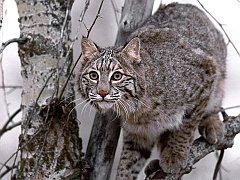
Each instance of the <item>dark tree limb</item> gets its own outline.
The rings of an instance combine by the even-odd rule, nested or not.
[[[111,170],[118,142],[118,140],[120,132],[120,122],[118,118],[116,118],[116,114],[112,112],[110,112],[105,114],[97,113],[95,117],[93,126],[92,131],[90,136],[90,140],[88,145],[86,155],[86,159],[89,163],[92,168],[92,172],[90,174],[90,179],[94,180],[103,179],[109,179],[111,174]]]
[[[185,174],[189,173],[192,169],[195,163],[196,163],[210,153],[216,150],[221,150],[225,149],[230,148],[232,147],[234,143],[234,139],[237,134],[240,133],[240,115],[236,117],[228,117],[228,119],[224,121],[225,127],[225,135],[222,143],[217,145],[211,145],[207,143],[205,139],[201,137],[194,141],[189,154],[187,166],[183,169],[181,170],[179,174],[168,174],[164,173],[160,168],[154,172],[149,173],[146,178],[148,180],[157,179],[161,180],[174,179],[179,179]]]
[[[16,43],[14,42],[21,44],[23,44],[27,42],[27,38],[26,37],[23,37],[19,38],[14,38],[7,41],[3,43],[2,44],[1,48],[0,49],[0,55],[6,47],[12,43]]]
[[[21,125],[18,123],[22,123],[21,122],[14,124],[10,126],[9,127],[9,123],[11,123],[16,116],[21,112],[21,109],[20,108],[14,112],[9,118],[7,121],[0,130],[0,139],[2,135],[6,132],[10,130],[15,127],[17,126],[15,125]]]

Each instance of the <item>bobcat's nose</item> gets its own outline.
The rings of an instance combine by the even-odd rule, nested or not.
[[[110,93],[107,91],[101,90],[97,92],[99,93],[98,94],[102,97],[104,97]]]

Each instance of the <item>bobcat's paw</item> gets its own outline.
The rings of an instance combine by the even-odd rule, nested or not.
[[[211,116],[204,120],[203,121],[199,126],[199,131],[202,136],[211,144],[215,144],[221,142],[223,138],[224,134],[224,124],[218,119],[219,118],[215,116]]]
[[[170,151],[166,149],[164,149],[160,157],[161,157],[159,162],[161,167],[165,173],[168,173],[175,174],[179,173],[181,169],[185,168],[187,164],[187,153],[181,152]]]
[[[159,160],[157,159],[153,159],[155,160],[150,161],[148,165],[146,167],[144,171],[146,175],[147,176],[148,176],[153,173],[162,168],[160,167],[159,163]]]
[[[159,163],[159,159],[155,159],[151,161],[150,162],[147,166],[146,165],[145,171],[144,171],[146,175],[146,179],[165,179],[163,178],[167,175],[166,174],[161,168]]]

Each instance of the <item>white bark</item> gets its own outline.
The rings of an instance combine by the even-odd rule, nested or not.
[[[82,171],[83,165],[81,161],[81,140],[78,136],[78,125],[76,121],[76,114],[75,110],[72,111],[74,104],[68,104],[74,99],[73,80],[72,75],[64,91],[65,84],[70,72],[72,63],[72,50],[70,47],[70,19],[69,12],[74,0],[62,1],[58,0],[54,1],[46,1],[16,0],[18,5],[20,20],[21,37],[28,37],[28,42],[23,45],[19,45],[19,53],[22,65],[23,90],[22,95],[22,132],[19,139],[21,154],[17,177],[20,179],[51,179],[74,178],[75,172],[78,179],[83,176]]]

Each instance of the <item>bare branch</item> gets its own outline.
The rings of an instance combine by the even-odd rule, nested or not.
[[[6,109],[7,115],[9,117],[10,117],[9,108],[8,110],[8,105],[7,96],[5,83],[4,78],[5,80],[4,75],[4,71],[2,65],[2,54],[5,48],[10,44],[16,42],[22,44],[26,43],[27,39],[28,38],[22,37],[24,38],[14,38],[9,40],[4,43],[2,43],[2,45],[0,49],[0,65],[2,78],[2,82],[1,89],[3,89],[3,96]],[[1,134],[0,136],[1,138]]]
[[[94,19],[92,24],[88,30],[86,38],[87,37],[89,37],[92,30],[92,29],[97,21],[100,16],[101,18],[100,14],[104,0],[102,0],[98,9],[97,14],[95,17],[95,19]]]
[[[213,178],[213,180],[216,180],[217,178],[217,176],[221,167],[221,165],[223,158],[224,154],[224,150],[223,148],[220,152],[220,155],[218,159],[217,163],[215,167]]]
[[[240,105],[235,105],[237,106],[225,107],[227,108],[222,108],[221,112],[225,110],[235,109],[236,108],[240,108]]]
[[[27,42],[28,38],[24,37],[20,37],[22,38],[14,38],[9,40],[4,43],[2,43],[2,45],[0,49],[0,54],[2,54],[3,50],[9,45],[12,43],[18,42],[17,43],[23,44]]]
[[[234,142],[234,138],[239,132],[240,134],[240,115],[236,117],[227,117],[229,118],[224,120],[225,128],[225,133],[223,141],[220,144],[216,145],[211,145],[208,143],[206,141],[203,137],[198,138],[200,139],[195,140],[191,148],[188,160],[187,166],[178,173],[180,174],[167,174],[160,169],[152,171],[153,172],[148,173],[146,178],[147,180],[156,179],[156,178],[160,180],[169,179],[178,179],[182,177],[185,174],[189,173],[192,169],[195,163],[196,163],[210,153],[216,150],[221,150],[225,149],[230,148],[233,146]]]
[[[2,88],[9,89],[22,89],[22,86],[6,85],[4,86],[0,86],[0,89],[4,89]]]
[[[15,166],[9,167],[10,166],[5,166],[6,170],[1,173],[0,175],[0,179],[1,179],[11,171],[12,171],[12,170],[17,168],[16,164]]]
[[[233,42],[232,41],[227,33],[223,27],[223,24],[222,24],[208,11],[199,0],[197,0],[198,2],[205,11],[206,13],[210,15],[213,19],[220,27],[224,33],[228,40],[228,45],[230,43],[233,47],[237,53],[240,58],[240,53]]]
[[[13,120],[16,116],[17,114],[21,112],[21,109],[20,108],[14,112],[9,118],[8,120],[0,130],[0,139],[2,135],[9,130],[11,130],[13,127],[14,129],[14,125],[10,126],[11,127],[8,127],[9,123],[13,121]],[[16,125],[15,128],[17,126],[18,122],[17,124],[14,124]]]
[[[83,11],[81,12],[79,20],[81,24],[82,21],[83,23],[83,19],[88,8],[90,3],[90,0],[86,0],[85,2],[85,6]]]
[[[3,0],[0,0],[0,30],[2,28],[3,16]]]
[[[59,97],[57,98],[61,99],[67,85],[73,73],[75,68],[77,65],[80,59],[81,59],[82,53],[80,53],[80,54],[72,68],[67,79],[68,80],[66,80],[61,92],[60,93]],[[101,10],[103,5],[104,0],[102,0],[98,9],[97,15],[95,17],[92,24],[91,25],[89,29],[87,29],[87,33],[86,37],[89,37],[92,30],[92,29],[96,23],[98,18],[100,17]],[[89,5],[88,1],[86,1],[86,5],[84,10],[86,11],[88,9],[88,5]],[[83,17],[86,12],[83,12],[82,19]],[[71,47],[70,45],[71,49],[73,46],[73,42]]]

